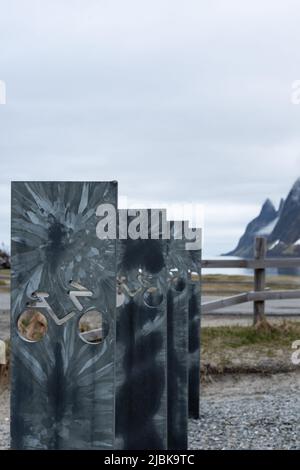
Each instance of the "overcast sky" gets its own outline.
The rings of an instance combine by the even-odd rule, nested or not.
[[[7,105],[0,105],[0,241],[9,242],[9,180],[119,180],[119,195],[128,196],[130,203],[157,202],[192,202],[204,205],[205,253],[212,255],[233,248],[248,221],[256,215],[267,196],[277,204],[300,174],[300,106],[291,105],[291,83],[300,78],[300,6],[297,0],[254,0],[248,2],[237,0],[150,0],[0,0],[0,80],[6,81]]]

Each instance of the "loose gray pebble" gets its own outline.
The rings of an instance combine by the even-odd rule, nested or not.
[[[299,418],[300,408],[300,393],[291,392],[288,398],[285,393],[278,392],[261,397],[258,401],[257,396],[252,396],[232,399],[225,397],[216,401],[210,397],[203,397],[200,403],[201,409],[201,415],[200,420],[191,420],[189,424],[189,449],[195,449],[243,450],[256,449],[300,449],[300,422]]]

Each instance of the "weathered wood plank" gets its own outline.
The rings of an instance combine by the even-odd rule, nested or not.
[[[201,260],[201,267],[209,269],[212,268],[247,268],[252,269],[275,268],[294,268],[300,267],[300,258],[266,258],[262,261],[258,260],[248,260],[244,259],[238,260]]]
[[[201,309],[201,310],[203,314],[219,309],[235,305],[249,301],[248,294],[249,293],[244,293],[222,299],[208,302],[202,304]]]
[[[223,259],[225,260],[202,260],[201,263],[201,268],[208,268],[206,269],[213,268],[248,268],[249,266],[250,260],[229,260]]]
[[[249,301],[264,300],[271,300],[292,299],[299,299],[300,297],[300,290],[275,291],[267,290],[269,291],[255,292],[249,292],[248,296],[249,300]]]
[[[255,291],[240,294],[222,299],[204,303],[202,304],[201,309],[204,314],[220,309],[247,302],[256,301],[269,300],[292,299],[300,299],[300,290],[296,290],[276,291],[267,290],[260,292],[253,292]]]
[[[260,262],[264,261],[266,254],[267,247],[267,243],[266,238],[262,237],[256,237],[254,244],[254,259],[260,261]],[[257,292],[264,291],[265,287],[265,280],[266,272],[264,268],[256,268],[254,271],[254,290]],[[265,319],[265,305],[264,300],[255,300],[253,307],[254,307],[253,314],[254,312],[253,321],[254,324]]]

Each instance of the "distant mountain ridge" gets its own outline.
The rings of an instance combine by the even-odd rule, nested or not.
[[[256,236],[264,236],[267,238],[268,256],[283,256],[300,257],[300,178],[298,178],[289,193],[286,199],[282,199],[277,210],[269,198],[265,201],[258,216],[248,224],[244,233],[240,239],[236,248],[228,253],[223,256],[236,256],[250,258],[253,256],[253,250],[254,240]]]

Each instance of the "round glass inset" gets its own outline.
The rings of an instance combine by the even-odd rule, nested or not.
[[[171,284],[175,291],[179,292],[183,292],[186,286],[186,281],[183,277],[177,276],[171,279]]]
[[[37,310],[28,308],[19,317],[17,321],[17,329],[19,334],[22,339],[32,342],[37,342],[41,341],[46,334],[48,327],[48,323],[46,318],[44,314]]]
[[[118,292],[117,290],[116,300],[116,304],[117,308],[121,307],[125,301],[125,294],[122,292]]]
[[[163,301],[163,294],[158,287],[149,287],[144,293],[143,299],[144,299],[145,304],[149,307],[158,307]]]
[[[92,344],[99,344],[104,340],[108,333],[108,323],[104,319],[104,317],[102,313],[96,310],[91,310],[84,313],[80,318],[78,324],[78,330],[80,338],[85,342]]]

